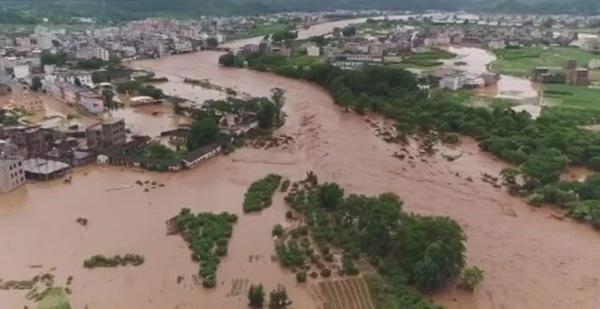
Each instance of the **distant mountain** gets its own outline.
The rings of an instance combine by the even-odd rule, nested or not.
[[[56,21],[67,20],[74,16],[91,16],[103,19],[130,19],[151,16],[196,17],[202,15],[246,15],[287,11],[311,11],[345,9],[355,10],[363,9],[402,10],[424,11],[430,9],[449,10],[487,11],[513,13],[577,13],[590,14],[600,12],[600,0],[0,0],[0,23],[7,22],[17,22],[21,20],[33,23],[41,17],[46,17]]]

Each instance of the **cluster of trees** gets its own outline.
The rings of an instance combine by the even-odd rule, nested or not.
[[[275,289],[270,292],[269,299],[268,308],[275,309],[285,308],[292,303],[291,302],[288,297],[285,287],[280,285]],[[249,306],[252,308],[262,308],[265,304],[265,295],[264,288],[262,284],[251,284],[248,293]]]
[[[192,251],[192,259],[200,263],[199,277],[202,279],[203,286],[208,288],[216,286],[216,273],[221,257],[227,255],[227,251],[228,243],[233,231],[233,225],[237,222],[238,216],[224,212],[220,214],[204,213],[192,214],[190,209],[184,208],[180,212],[174,219],[176,232],[182,235],[188,246]]]
[[[187,145],[188,151],[193,151],[197,149],[215,142],[219,138],[220,134],[217,122],[213,117],[199,117],[194,122],[191,127],[189,135],[187,139]]]
[[[263,178],[252,183],[245,194],[244,198],[244,202],[243,206],[244,212],[252,212],[259,211],[270,206],[272,202],[272,198],[274,193],[280,185],[282,177],[279,175],[273,174],[269,174]]]
[[[140,80],[134,80],[122,83],[117,86],[117,92],[125,94],[134,94],[144,96],[149,96],[156,99],[160,99],[165,97],[165,96],[162,90],[151,85],[146,84]]]
[[[85,260],[83,264],[85,268],[110,267],[126,266],[129,265],[138,266],[144,263],[144,257],[140,255],[134,254],[127,254],[123,256],[117,255],[111,257],[107,257],[99,254],[91,257]]]
[[[446,281],[459,275],[465,264],[465,236],[459,225],[453,220],[447,217],[434,217],[409,214],[402,211],[402,201],[394,193],[385,193],[375,197],[352,194],[346,196],[343,189],[335,183],[327,183],[319,185],[292,186],[292,190],[286,198],[288,204],[303,215],[304,219],[310,230],[312,238],[324,257],[328,256],[331,246],[344,251],[346,268],[352,269],[352,260],[364,255],[383,274],[393,278],[395,284],[401,286],[408,284],[413,285],[423,291],[431,290],[443,285]],[[298,251],[288,243],[286,247],[288,255],[291,250]],[[303,251],[310,255],[311,251]]]
[[[298,36],[298,32],[296,31],[283,30],[273,33],[271,36],[272,41],[277,42],[292,40],[295,40]]]
[[[68,57],[67,53],[63,52],[50,52],[46,51],[41,54],[41,61],[42,65],[51,65],[62,66],[66,64],[67,58]]]

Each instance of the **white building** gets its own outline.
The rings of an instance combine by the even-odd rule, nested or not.
[[[319,57],[321,53],[320,48],[321,47],[314,45],[312,45],[307,47],[307,54],[308,56]]]
[[[104,61],[108,61],[110,57],[110,55],[109,51],[101,47],[97,46],[91,46],[87,47],[79,48],[76,53],[76,58],[81,59],[91,59],[95,58],[100,59]]]
[[[582,49],[587,51],[590,52],[600,52],[600,38],[589,38],[585,39],[581,46]]]
[[[13,66],[13,74],[15,79],[25,79],[29,77],[30,73],[30,66],[27,64],[19,64]]]
[[[440,88],[444,89],[448,89],[454,91],[458,90],[462,88],[461,78],[458,76],[447,76],[449,77],[445,77],[440,80]]]

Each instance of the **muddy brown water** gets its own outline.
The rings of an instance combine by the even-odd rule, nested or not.
[[[484,269],[487,278],[476,293],[464,293],[452,287],[431,297],[449,308],[598,308],[600,304],[598,289],[600,254],[600,236],[590,228],[571,221],[552,219],[552,209],[535,209],[482,181],[481,173],[498,174],[506,165],[479,150],[475,142],[467,139],[463,141],[463,156],[449,163],[438,155],[422,160],[399,160],[393,156],[401,147],[383,142],[363,117],[347,113],[336,107],[325,90],[306,82],[253,71],[219,67],[216,63],[219,53],[204,52],[136,63],[163,73],[171,73],[198,79],[207,78],[218,85],[235,88],[254,95],[268,95],[272,87],[286,88],[286,125],[276,133],[293,136],[296,142],[287,149],[242,149],[229,156],[219,157],[188,171],[176,174],[162,174],[115,167],[88,167],[75,170],[71,185],[60,181],[31,183],[13,193],[0,195],[0,279],[26,279],[42,270],[29,267],[42,264],[44,270],[53,268],[58,285],[64,284],[68,276],[73,275],[71,302],[74,308],[245,308],[245,292],[231,297],[232,282],[240,279],[264,283],[268,291],[280,283],[286,286],[296,308],[318,308],[306,286],[296,284],[294,276],[269,260],[274,251],[270,232],[275,223],[285,223],[282,196],[277,194],[274,204],[260,214],[242,215],[243,194],[251,182],[269,173],[278,173],[293,179],[303,178],[307,169],[317,172],[321,180],[339,182],[350,192],[373,194],[389,191],[399,194],[405,202],[404,210],[427,214],[451,216],[459,222],[468,236],[467,249],[468,263]],[[178,236],[166,236],[165,222],[183,207],[189,207],[195,211],[232,212],[241,216],[229,245],[229,253],[219,267],[217,289],[207,290],[193,284],[192,275],[197,273],[198,265],[190,261],[190,251]],[[83,259],[97,253],[110,254],[138,253],[145,256],[146,262],[140,267],[86,270],[82,266]],[[25,292],[0,291],[0,308],[22,308],[25,303]],[[145,192],[135,180],[155,181],[166,186]],[[87,218],[89,222],[85,228],[74,221],[79,217]],[[416,145],[411,145],[407,151],[417,154]],[[183,282],[177,283],[177,276],[184,276]]]

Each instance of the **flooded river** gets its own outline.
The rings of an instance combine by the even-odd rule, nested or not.
[[[71,301],[73,308],[149,309],[194,308],[245,308],[247,295],[232,293],[234,282],[262,282],[269,291],[278,284],[285,285],[296,308],[319,308],[318,301],[309,294],[309,285],[296,285],[294,276],[270,260],[274,253],[271,230],[275,223],[286,224],[282,195],[276,195],[273,206],[259,214],[242,215],[243,194],[251,182],[269,173],[278,173],[292,179],[303,178],[307,170],[316,171],[322,181],[337,181],[350,192],[373,194],[389,191],[399,194],[405,202],[405,210],[426,214],[451,216],[459,222],[468,236],[467,251],[468,264],[484,269],[486,278],[480,289],[474,293],[465,293],[451,287],[443,293],[431,297],[448,308],[598,308],[600,304],[599,288],[600,235],[587,226],[553,218],[553,210],[533,208],[480,180],[482,173],[498,174],[506,165],[479,150],[475,142],[464,139],[462,156],[451,163],[437,155],[422,161],[401,161],[393,156],[400,146],[386,143],[376,136],[364,117],[342,112],[323,89],[307,82],[280,77],[272,74],[217,66],[218,52],[203,52],[135,63],[159,72],[199,79],[209,78],[215,84],[240,90],[256,96],[268,95],[273,87],[286,88],[286,124],[276,133],[290,135],[296,140],[290,148],[262,150],[244,148],[228,156],[219,157],[188,171],[176,174],[163,174],[111,167],[89,167],[75,170],[71,185],[60,182],[32,183],[12,193],[0,195],[0,240],[3,252],[0,256],[0,279],[28,279],[42,270],[31,265],[42,265],[43,270],[52,269],[58,285],[63,285],[68,276],[73,276]],[[197,274],[198,266],[190,260],[190,251],[178,236],[166,236],[165,222],[183,207],[210,212],[230,211],[239,215],[227,255],[219,267],[217,288],[209,290],[194,285],[192,275]],[[138,267],[87,270],[82,267],[83,260],[98,252],[106,255],[132,253],[145,255],[146,263]],[[26,292],[0,291],[0,308],[23,308]],[[155,181],[166,186],[144,192],[143,187],[134,184],[138,180]],[[74,221],[80,216],[90,221],[85,228]],[[177,276],[183,276],[183,282],[177,283]]]

